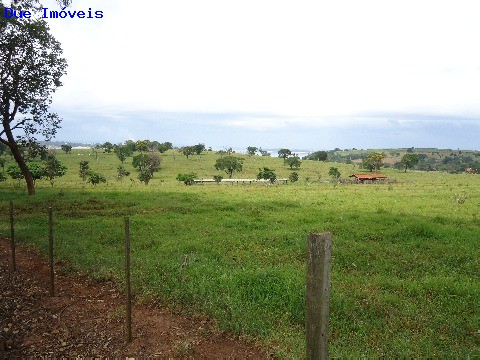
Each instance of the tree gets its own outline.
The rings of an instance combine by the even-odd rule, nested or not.
[[[130,174],[130,172],[125,169],[122,165],[119,165],[117,169],[117,180],[122,181],[123,179],[123,177],[131,175]]]
[[[153,178],[153,172],[148,169],[144,169],[139,173],[138,178],[140,181],[144,182],[145,185],[148,185],[149,181]]]
[[[226,156],[216,160],[215,167],[218,170],[224,170],[229,176],[231,179],[234,171],[238,172],[242,171],[243,165],[243,159],[232,156]]]
[[[94,186],[100,183],[104,183],[106,182],[106,178],[101,174],[99,173],[91,172],[89,178],[88,182],[92,184]]]
[[[63,145],[61,145],[61,150],[65,152],[66,154],[71,153],[72,147],[72,146],[65,144]]]
[[[385,156],[381,153],[372,153],[367,156],[367,157],[363,159],[363,165],[364,167],[372,172],[373,170],[378,171],[383,164],[382,160]]]
[[[35,195],[35,188],[32,175],[29,171],[25,160],[20,151],[18,142],[22,140],[37,141],[36,137],[41,134],[47,141],[54,137],[61,121],[57,114],[49,112],[49,106],[51,102],[51,94],[63,84],[59,80],[66,73],[67,62],[62,56],[62,50],[60,44],[49,32],[49,27],[42,18],[20,19],[13,18],[7,19],[1,15],[0,23],[0,113],[2,124],[0,131],[0,141],[9,148],[25,179],[29,195]],[[22,1],[22,10],[32,9],[37,1]],[[3,15],[4,5],[0,2],[0,9]],[[10,7],[18,10],[19,6],[14,4]],[[23,134],[18,133],[23,130]]]
[[[195,147],[193,146],[186,146],[181,148],[181,152],[187,157],[187,160],[189,156],[194,154],[195,152]]]
[[[200,155],[205,149],[205,144],[196,144],[198,145],[194,145],[194,150],[197,155]]]
[[[45,176],[50,182],[52,187],[53,187],[55,178],[63,176],[66,173],[67,169],[66,167],[62,165],[60,161],[56,158],[54,154],[49,154],[46,159],[44,163],[44,172]]]
[[[291,155],[292,154],[291,150],[287,149],[280,149],[278,152],[278,157],[283,158],[285,165],[287,157]]]
[[[293,183],[299,180],[299,174],[296,172],[292,172],[289,176],[289,180]]]
[[[34,181],[34,185],[36,182],[36,180],[38,180],[42,178],[45,174],[45,172],[44,170],[39,164],[35,163],[28,163],[27,165]]]
[[[293,169],[294,167],[298,169],[300,167],[301,163],[301,161],[298,156],[295,155],[295,156],[287,158],[286,160],[287,166],[288,164],[290,168]]]
[[[80,164],[79,172],[79,176],[81,177],[83,181],[85,181],[87,176],[88,176],[89,172],[89,161],[81,161]]]
[[[330,167],[328,175],[335,179],[336,179],[340,178],[341,174],[338,169],[339,168],[334,167]]]
[[[328,153],[325,151],[318,151],[304,157],[305,160],[326,161],[328,157]]]
[[[173,144],[170,142],[166,142],[159,144],[158,148],[157,148],[160,153],[163,153],[169,150],[173,149]]]
[[[418,155],[416,154],[410,153],[406,153],[402,158],[401,162],[404,168],[405,173],[409,167],[410,169],[412,168],[419,163],[420,159]]]
[[[176,178],[179,182],[180,181],[184,182],[185,185],[193,185],[194,183],[194,181],[197,175],[194,173],[190,173],[186,174],[178,174]]]
[[[121,162],[123,164],[128,156],[132,156],[133,154],[133,150],[132,152],[131,147],[125,145],[123,146],[116,146],[114,150],[115,153]]]
[[[103,148],[103,149],[105,153],[109,153],[114,149],[114,145],[113,144],[109,142],[106,142],[100,146]]]
[[[247,152],[249,156],[253,156],[257,152],[258,148],[253,146],[248,146],[247,148]]]
[[[0,166],[4,172],[5,169],[6,159],[4,158],[0,158]]]
[[[141,153],[146,152],[149,150],[149,140],[138,140],[135,144],[135,149]]]
[[[260,171],[257,175],[257,179],[261,179],[268,180],[272,183],[274,183],[276,180],[276,174],[273,170],[266,167],[262,168],[264,169],[259,169]]]
[[[144,154],[143,153],[133,157],[132,165],[136,168],[141,172],[145,170],[149,170],[152,174],[160,169],[161,160],[160,156],[156,153],[152,153]]]
[[[6,173],[14,180],[18,180],[20,184],[20,180],[24,179],[24,175],[23,173],[18,166],[19,165],[11,165],[7,168]]]

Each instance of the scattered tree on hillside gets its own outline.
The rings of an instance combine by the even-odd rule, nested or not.
[[[90,169],[89,165],[89,161],[81,161],[79,165],[79,176],[83,179],[81,180],[85,181],[89,173],[89,169]]]
[[[383,164],[382,160],[384,159],[385,155],[381,153],[372,153],[367,156],[367,157],[363,159],[363,166],[370,171],[378,171],[381,167]]]
[[[11,165],[7,168],[6,173],[14,180],[18,180],[20,185],[20,181],[25,178],[24,177],[23,173],[18,166],[19,165]]]
[[[146,152],[149,150],[149,144],[150,144],[149,140],[138,140],[135,144],[135,149],[141,153]]]
[[[125,169],[122,165],[119,165],[117,169],[117,179],[118,181],[122,181],[125,176],[129,176],[130,174],[130,172]]]
[[[257,179],[261,179],[268,180],[272,183],[274,183],[275,182],[277,177],[276,174],[273,169],[270,169],[266,167],[262,168],[264,169],[259,169],[260,171],[257,175]]]
[[[229,178],[232,178],[232,175],[234,171],[238,172],[242,171],[243,165],[243,159],[232,156],[226,156],[216,160],[215,167],[218,170],[224,170],[229,176]]]
[[[44,163],[44,170],[45,176],[50,182],[52,187],[53,187],[55,178],[60,177],[61,177],[66,173],[67,169],[66,167],[62,165],[60,161],[56,158],[55,154],[51,153],[49,153]]]
[[[186,156],[187,158],[188,159],[190,155],[196,154],[195,153],[195,147],[193,146],[184,146],[186,147],[182,147],[181,150],[182,154]]]
[[[185,185],[193,185],[194,183],[194,181],[197,175],[194,173],[190,173],[186,174],[178,174],[176,178],[179,182],[180,181],[184,182]]]
[[[289,176],[289,180],[293,183],[299,180],[299,174],[296,172],[292,172]]]
[[[89,176],[88,182],[94,186],[95,186],[100,183],[105,183],[106,181],[106,180],[105,176],[99,173],[93,172],[91,172]]]
[[[294,168],[298,169],[300,167],[301,163],[301,161],[297,155],[295,155],[293,156],[288,158],[287,157],[286,162],[292,170]]]
[[[43,168],[37,163],[27,163],[27,165],[34,181],[34,185],[36,182],[36,180],[38,180],[42,178],[45,174],[44,168]]]
[[[247,148],[247,152],[249,156],[253,156],[257,152],[258,148],[253,146],[248,146]]]
[[[406,153],[402,158],[401,162],[404,168],[404,170],[406,173],[408,168],[412,169],[413,167],[419,163],[420,159],[419,155],[411,153]]]
[[[283,148],[285,149],[280,149],[278,152],[278,157],[283,158],[285,165],[286,161],[287,157],[288,157],[292,154],[291,150],[287,149]]]
[[[49,32],[49,28],[46,21],[37,17],[26,19],[6,18],[2,16],[0,23],[0,110],[2,121],[0,129],[0,142],[9,147],[25,179],[29,195],[35,195],[34,181],[19,147],[19,141],[27,140],[36,142],[36,136],[41,135],[48,141],[55,135],[61,121],[57,114],[49,112],[49,106],[51,102],[51,95],[61,84],[60,79],[66,72],[67,62],[62,56],[62,50],[60,44]],[[28,10],[37,5],[35,1],[25,1],[21,3],[22,10]],[[20,9],[19,3],[10,5],[15,9]],[[0,2],[2,13],[4,5]],[[21,129],[24,134],[18,134]]]
[[[335,179],[336,179],[340,178],[341,174],[338,169],[339,168],[334,167],[330,167],[328,175]]]
[[[118,158],[121,162],[123,164],[128,156],[132,156],[133,154],[133,152],[129,146],[124,145],[122,146],[116,146],[114,150],[114,151]]]
[[[304,157],[305,160],[326,161],[327,161],[328,155],[326,151],[317,151]]]
[[[170,142],[165,142],[160,144],[159,143],[157,150],[161,153],[163,153],[169,150],[173,149],[173,144]]]
[[[109,153],[113,151],[111,150],[114,150],[114,146],[113,144],[109,142],[106,142],[100,146],[103,148],[103,149],[105,153]]]
[[[194,148],[195,154],[200,155],[205,149],[205,144],[198,144],[193,146]]]
[[[61,145],[61,150],[65,152],[66,154],[71,153],[72,147],[72,146],[66,144],[62,144],[64,145]]]
[[[271,156],[269,152],[260,148],[258,150],[260,153],[262,157],[269,157]]]
[[[133,159],[132,163],[133,167],[138,169],[140,172],[144,170],[148,170],[148,171],[152,172],[152,174],[160,169],[161,160],[160,156],[156,153],[149,153],[145,154],[141,153],[141,154],[134,156]]]

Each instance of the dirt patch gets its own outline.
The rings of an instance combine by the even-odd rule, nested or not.
[[[62,274],[62,264],[56,264],[55,296],[49,296],[49,269],[47,259],[39,254],[36,250],[22,246],[17,248],[17,272],[12,271],[9,241],[5,239],[0,240],[0,358],[46,357],[50,358],[73,357],[152,357],[185,358],[268,358],[267,354],[254,344],[217,330],[212,321],[203,317],[193,318],[173,313],[166,308],[154,303],[138,305],[134,304],[132,308],[132,324],[133,341],[126,345],[124,296],[112,284],[93,281],[77,274]]]

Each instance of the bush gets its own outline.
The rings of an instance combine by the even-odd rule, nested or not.
[[[106,182],[106,178],[101,174],[97,173],[91,173],[89,177],[89,178],[88,182],[95,186],[96,185],[100,183],[104,183]]]
[[[215,182],[220,183],[223,179],[224,178],[220,175],[214,175],[213,178],[215,181]]]
[[[276,180],[276,174],[273,170],[266,167],[264,167],[262,171],[262,169],[259,169],[260,171],[257,176],[257,179],[263,179],[268,180],[272,183],[274,183]]]
[[[178,174],[176,178],[179,181],[183,181],[185,185],[193,185],[194,183],[194,179],[195,179],[197,175],[194,173],[190,173],[186,174]]]
[[[298,181],[299,179],[299,174],[297,172],[293,172],[289,175],[289,179],[292,183]]]
[[[0,182],[3,182],[7,180],[7,176],[6,176],[5,172],[0,172]]]

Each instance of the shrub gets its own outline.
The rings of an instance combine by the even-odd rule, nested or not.
[[[289,175],[289,179],[292,183],[298,181],[299,179],[299,174],[297,172],[293,172]]]
[[[88,182],[95,186],[96,185],[100,183],[104,183],[106,182],[106,178],[101,174],[92,172],[90,174]]]
[[[197,175],[193,173],[190,173],[186,174],[178,174],[176,178],[179,181],[183,181],[185,185],[193,185],[194,183],[194,179],[195,179]]]

